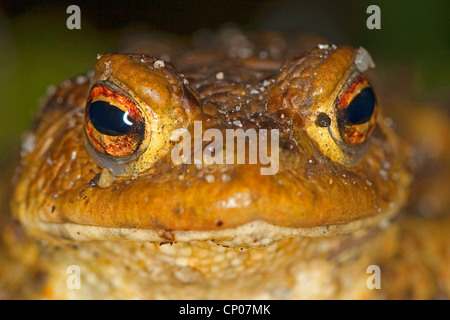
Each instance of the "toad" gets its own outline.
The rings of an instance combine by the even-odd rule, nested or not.
[[[98,55],[93,72],[74,77],[50,89],[24,142],[11,206],[12,216],[4,226],[0,272],[0,295],[7,298],[90,299],[309,299],[432,298],[449,295],[448,250],[449,218],[422,222],[401,214],[407,205],[412,178],[411,151],[384,117],[384,108],[367,74],[375,65],[365,48],[310,43],[300,36],[273,33],[245,35],[237,32],[219,35],[216,43],[195,44],[170,56],[157,51],[158,45],[139,51]],[[249,160],[252,154],[265,147],[268,155],[276,152],[277,170],[267,174],[261,174],[267,163]],[[239,140],[223,139],[221,144],[212,144],[236,129],[244,133],[242,161],[237,161]],[[190,143],[182,155],[173,152],[182,142],[194,142],[196,130],[200,130],[200,144]],[[246,132],[266,133],[266,145],[251,138]],[[226,152],[226,161],[206,161],[205,153],[208,149],[210,157]],[[411,262],[410,251],[420,256]],[[181,156],[181,161],[174,161],[174,154]],[[203,152],[196,156],[199,146]]]

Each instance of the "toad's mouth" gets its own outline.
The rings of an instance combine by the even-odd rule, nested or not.
[[[400,208],[392,205],[388,210],[377,215],[364,218],[344,224],[340,224],[298,228],[279,226],[260,220],[255,220],[233,228],[227,228],[219,230],[175,230],[108,227],[70,223],[54,223],[38,222],[37,225],[41,231],[45,231],[48,235],[68,240],[79,241],[90,241],[94,240],[107,241],[137,241],[159,243],[167,243],[201,241],[211,241],[226,247],[244,248],[263,247],[287,238],[298,237],[323,237],[347,234],[366,229],[385,229],[396,217]]]

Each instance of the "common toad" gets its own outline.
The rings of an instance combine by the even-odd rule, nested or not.
[[[276,33],[244,34],[235,30],[217,35],[217,41],[172,52],[152,52],[158,45],[130,54],[104,54],[98,56],[94,72],[72,78],[49,90],[34,124],[23,143],[21,164],[11,205],[14,218],[4,227],[0,272],[0,296],[5,298],[94,299],[114,298],[173,299],[267,299],[329,298],[342,299],[448,297],[450,288],[448,234],[450,224],[448,216],[423,219],[401,213],[407,202],[414,166],[410,147],[401,140],[384,115],[383,107],[365,72],[375,65],[365,48],[319,44],[302,36]],[[239,129],[248,132],[268,132],[266,149],[277,145],[276,172],[261,174],[267,163],[251,163],[249,152],[242,162],[207,163],[194,152],[215,149],[210,155],[225,153],[230,142],[223,138],[223,149],[211,148],[212,139],[204,134],[214,132],[215,140]],[[180,142],[180,134],[185,142],[192,137],[192,153],[183,155],[188,161],[173,163],[173,151]],[[379,266],[380,279],[372,279],[371,266]],[[195,144],[195,130],[201,130],[201,145]],[[381,279],[381,289],[370,286]],[[449,137],[448,128],[440,129]]]

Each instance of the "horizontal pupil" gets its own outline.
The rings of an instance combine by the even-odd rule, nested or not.
[[[352,125],[363,124],[369,121],[374,111],[375,105],[375,96],[371,88],[367,87],[360,91],[360,93],[354,97],[354,98],[345,110],[345,117],[348,123]]]
[[[89,109],[89,118],[96,130],[103,134],[111,136],[119,136],[124,135],[130,132],[134,124],[134,120],[127,116],[124,111],[108,103],[109,102],[99,100],[94,102],[90,104]]]

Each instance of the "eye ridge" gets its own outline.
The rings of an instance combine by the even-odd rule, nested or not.
[[[110,136],[120,136],[128,134],[132,132],[137,123],[136,120],[129,116],[128,112],[124,112],[119,108],[105,101],[98,100],[90,104],[89,109],[89,118],[92,124],[96,130],[103,134]]]
[[[375,107],[375,96],[373,91],[370,87],[366,87],[357,94],[349,104],[345,110],[345,114],[344,112],[346,123],[350,125],[355,125],[362,124],[368,122],[373,114]]]

